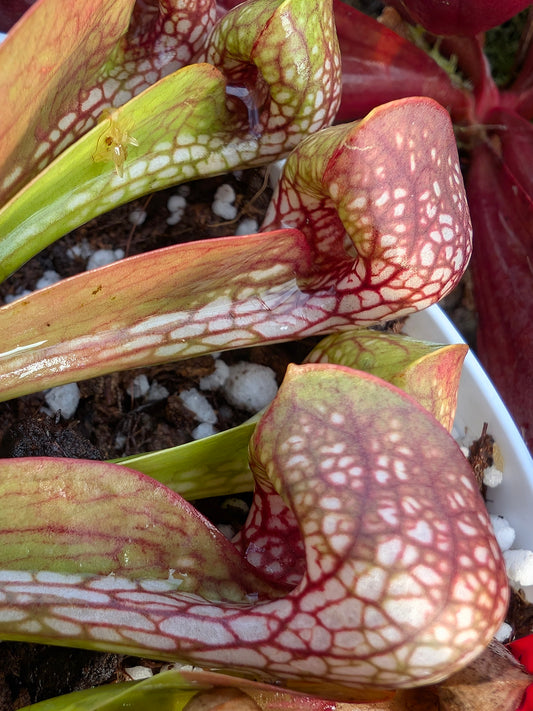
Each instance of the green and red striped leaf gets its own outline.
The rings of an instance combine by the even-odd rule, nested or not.
[[[3,356],[0,360],[0,389],[7,398],[70,381],[150,363],[173,361],[203,353],[276,340],[287,340],[295,330],[284,331],[281,326],[291,324],[294,299],[299,293],[294,279],[309,275],[309,250],[302,235],[296,230],[281,230],[276,233],[214,239],[174,246],[135,256],[100,269],[88,271],[26,297],[0,309],[0,319],[6,330],[18,322],[22,330],[3,342]]]
[[[229,541],[190,504],[166,487],[132,469],[102,462],[38,457],[0,460],[1,497],[0,524],[2,539],[0,567],[15,570],[48,570],[52,576],[56,573],[85,574],[151,579],[157,589],[157,581],[171,581],[182,593],[190,592],[211,600],[248,601],[248,595],[272,596],[280,593],[264,582],[254,569],[246,564]]]
[[[457,396],[462,365],[469,348],[464,344],[443,345],[416,340],[407,336],[362,329],[331,335],[321,341],[306,358],[306,362],[328,362],[343,365],[373,374],[395,385],[411,395],[437,419],[447,430],[451,432],[457,404]]]
[[[31,711],[122,711],[126,706],[139,711],[152,711],[156,704],[158,711],[333,711],[393,711],[392,707],[376,705],[376,701],[391,696],[390,692],[355,691],[351,693],[352,703],[333,702],[327,694],[326,684],[322,690],[324,698],[312,696],[275,685],[199,670],[191,671],[184,669],[164,671],[143,681],[114,684],[73,693],[31,705]],[[404,711],[403,707],[395,710]]]
[[[55,0],[39,0],[23,17],[0,48],[0,95],[2,99],[3,134],[0,143],[0,204],[4,203],[41,171],[69,145],[94,126],[103,109],[121,105],[164,76],[187,64],[204,46],[215,19],[215,0],[190,0],[184,3],[167,0],[160,2],[136,3],[132,0],[94,0],[82,3],[66,3]]]

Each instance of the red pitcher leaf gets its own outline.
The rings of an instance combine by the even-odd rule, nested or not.
[[[449,591],[447,568],[457,577],[452,587],[472,586],[471,565],[463,555],[469,545],[459,530],[468,530],[485,541],[489,573],[483,575],[494,591],[492,599],[482,601],[502,613],[507,595],[507,581],[502,575],[500,554],[485,523],[485,509],[476,493],[472,471],[450,436],[436,424],[432,417],[398,389],[374,377],[339,366],[311,365],[291,366],[276,398],[257,426],[250,448],[257,489],[272,490],[272,486],[294,512],[306,550],[305,603],[309,615],[315,609],[315,626],[339,630],[338,641],[352,638],[360,662],[369,662],[373,668],[372,682],[379,686],[411,686],[420,683],[412,678],[409,683],[385,651],[394,637],[400,648],[404,643],[391,631],[402,616],[404,635],[412,624],[420,625],[412,640],[420,655],[425,644],[434,645],[443,627],[449,629],[449,641],[432,649],[442,662],[455,631],[461,637],[454,621],[457,601],[469,599],[473,605],[466,617],[479,613],[473,597],[485,598],[484,585],[479,580],[464,598]],[[408,611],[416,587],[429,607],[415,621]],[[330,607],[323,603],[324,590],[334,590],[328,575],[334,570],[339,584]],[[377,660],[368,658],[374,642],[389,662],[380,672]],[[429,593],[419,566],[425,569],[437,586]],[[371,634],[361,629],[360,622],[376,615]],[[255,520],[254,502],[247,526]],[[453,498],[459,492],[461,504]],[[380,550],[384,557],[380,570]],[[439,609],[434,617],[430,608]]]
[[[492,77],[490,66],[484,51],[484,35],[474,36],[456,36],[431,38],[437,51],[457,64],[455,76],[455,81],[460,81],[456,74],[463,74],[462,84],[470,101],[470,113],[466,118],[466,125],[479,123],[477,100],[480,94],[487,96],[491,95],[495,101],[498,97],[498,89]],[[473,90],[471,96],[469,89]]]
[[[458,389],[462,365],[469,348],[464,344],[443,345],[421,341],[406,336],[365,329],[359,329],[331,335],[321,341],[306,358],[306,362],[328,362],[343,365],[370,373],[395,385],[410,394],[438,420],[447,430],[451,431],[456,410]]]
[[[351,312],[358,317],[352,323],[368,324],[422,309],[439,300],[455,286],[466,268],[471,252],[471,226],[453,131],[448,113],[433,100],[416,97],[389,103],[375,109],[361,122],[327,129],[303,141],[290,155],[269,207],[262,229],[294,226],[303,231],[315,251],[315,272],[307,284],[308,289],[323,289],[335,282],[339,314]]]
[[[22,19],[0,48],[0,94],[2,98],[3,139],[0,143],[0,204],[4,203],[69,145],[95,124],[103,109],[121,105],[164,76],[188,63],[203,46],[215,18],[215,0],[189,0],[185,3],[177,3],[173,0],[132,4],[134,0],[94,0],[82,3],[66,3],[55,0],[40,0]]]
[[[182,659],[199,665],[267,674],[275,678],[333,683],[351,687],[399,688],[436,682],[463,667],[483,650],[502,621],[508,602],[508,584],[502,558],[469,466],[453,439],[408,395],[376,378],[337,365],[291,366],[279,392],[259,424],[251,443],[252,466],[258,489],[273,487],[287,504],[298,523],[306,558],[306,569],[300,583],[283,598],[246,604],[214,602],[172,588],[172,582],[159,581],[158,592],[149,591],[150,582],[98,576],[69,575],[4,570],[0,575],[0,637],[113,649],[165,659]],[[261,526],[263,522],[255,509],[246,525]]]
[[[337,115],[337,122],[351,121],[362,117],[378,105],[408,96],[427,96],[433,98],[450,111],[456,121],[472,115],[472,102],[467,92],[453,84],[449,75],[427,53],[381,23],[338,0],[333,0],[342,60],[342,90],[341,105]]]
[[[228,95],[235,98],[231,105],[241,110],[253,131],[260,136],[265,149],[271,143],[271,154],[275,157],[297,145],[302,138],[332,123],[339,106],[341,78],[340,55],[332,8],[332,0],[320,0],[311,4],[308,0],[256,0],[239,6],[229,12],[217,25],[211,35],[205,54],[201,54],[199,59],[209,62],[221,69],[228,81]]]
[[[259,577],[256,571],[245,563],[229,541],[190,504],[166,487],[131,469],[103,462],[44,458],[0,459],[1,532],[0,567],[15,570],[48,570],[53,581],[55,573],[90,573],[105,576],[124,576],[154,580],[155,590],[159,581],[169,581],[182,592],[191,592],[213,600],[249,601],[259,596],[275,597],[276,591]]]
[[[497,134],[495,138],[496,150],[488,143],[478,145],[473,153],[468,176],[468,194],[477,247],[471,264],[479,318],[477,344],[479,357],[509,408],[529,446],[533,446],[533,383],[530,375],[533,350],[533,327],[531,319],[531,305],[533,301],[533,254],[531,238],[533,231],[533,204],[532,197],[509,169],[506,158],[499,155]],[[532,160],[531,152],[517,135],[518,146],[525,166]],[[517,151],[509,161],[519,163]]]
[[[435,35],[460,35],[472,36],[501,24],[515,15],[531,4],[529,0],[475,0],[421,0],[391,0],[390,4],[402,8],[415,22],[420,24]]]
[[[336,79],[339,68],[336,42],[330,42],[332,24],[330,0],[322,0],[322,12],[302,0],[259,0],[241,6],[224,18],[212,41],[213,61],[220,59],[223,71],[230,58],[218,55],[222,39],[232,48],[242,35],[249,36],[248,14],[259,14],[262,22],[268,17],[267,29],[254,25],[253,45],[240,47],[241,57],[234,57],[230,78],[210,64],[193,64],[165,78],[116,110],[64,152],[0,211],[0,278],[8,275],[51,242],[94,216],[141,195],[192,179],[268,162],[288,152],[308,130],[315,130],[331,121],[338,103],[339,88]],[[247,94],[238,99],[227,95],[243,90],[235,73],[249,67],[252,61],[260,72],[255,79],[259,94],[246,109]],[[284,52],[285,41],[292,46],[291,55]],[[288,33],[290,39],[278,36],[281,31]],[[253,53],[245,60],[246,49]]]
[[[518,74],[509,88],[509,92],[514,98],[516,109],[524,118],[531,120],[533,117],[533,39],[531,31],[533,20],[533,15],[531,9],[523,35],[524,51],[520,68]]]
[[[492,110],[487,116],[487,122],[491,127],[491,133],[495,138],[495,146],[505,164],[506,170],[511,173],[513,181],[518,184],[523,192],[533,200],[533,176],[528,166],[533,158],[533,127],[530,122],[515,112],[506,110],[502,108]]]

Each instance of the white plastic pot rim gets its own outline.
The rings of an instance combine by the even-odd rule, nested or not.
[[[467,440],[479,438],[485,421],[488,426],[487,432],[492,435],[503,456],[504,464],[504,477],[501,485],[488,491],[487,509],[492,513],[504,516],[515,530],[516,538],[513,547],[533,550],[533,528],[531,524],[533,509],[533,460],[517,427],[492,383],[473,353],[469,352],[465,360],[460,383],[455,428],[459,433],[465,433]],[[435,305],[423,311],[409,316],[404,330],[409,336],[440,343],[459,343],[465,341],[439,306]],[[528,599],[533,600],[533,585],[525,589]]]

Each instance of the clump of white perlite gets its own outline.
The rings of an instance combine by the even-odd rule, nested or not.
[[[225,183],[217,188],[211,208],[213,213],[224,220],[234,220],[237,215],[237,208],[235,205],[236,194],[233,188],[230,184]]]
[[[254,363],[240,362],[233,365],[227,365],[221,358],[215,357],[215,367],[212,373],[202,378],[199,383],[199,388],[190,388],[181,392],[179,396],[183,404],[192,412],[199,423],[192,433],[193,439],[199,439],[214,434],[218,431],[216,427],[218,415],[203,392],[220,390],[232,406],[254,414],[268,405],[275,396],[278,388],[274,371],[269,367]]]

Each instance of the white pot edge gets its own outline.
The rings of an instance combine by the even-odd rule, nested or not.
[[[460,383],[455,423],[457,431],[466,433],[467,439],[477,438],[481,433],[484,421],[488,423],[488,433],[493,436],[502,453],[504,461],[504,477],[501,485],[487,491],[487,507],[491,513],[503,515],[515,530],[516,536],[513,548],[533,549],[533,460],[517,427],[492,383],[473,353],[469,352],[465,359]],[[424,311],[413,314],[408,317],[404,330],[409,336],[442,343],[459,343],[465,341],[440,307],[434,305]],[[525,589],[528,599],[533,600],[533,585]]]

